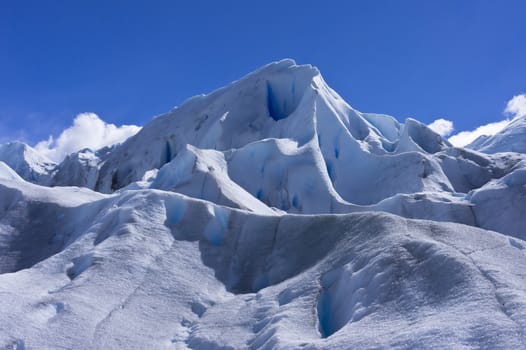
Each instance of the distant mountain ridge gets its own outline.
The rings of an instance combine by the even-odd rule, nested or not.
[[[47,184],[56,165],[55,163],[39,153],[34,149],[26,144],[18,141],[15,141],[0,145],[0,161],[2,161],[10,167],[26,180],[34,183]]]
[[[465,147],[486,153],[511,152],[526,153],[526,116],[522,116],[511,121],[505,128],[494,135],[490,136],[481,136]]]

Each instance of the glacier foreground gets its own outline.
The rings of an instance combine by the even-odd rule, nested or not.
[[[100,150],[81,150],[55,165],[24,144],[12,143],[0,147],[0,347],[19,349],[323,349],[414,348],[517,349],[526,347],[526,154],[514,152],[524,123],[514,122],[493,140],[483,140],[480,150],[456,148],[417,120],[407,119],[403,124],[388,116],[358,112],[327,86],[317,69],[285,60],[268,65],[213,93],[195,97],[143,127],[141,131],[120,145]],[[489,144],[499,144],[488,154]]]

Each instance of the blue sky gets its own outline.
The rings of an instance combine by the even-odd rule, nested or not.
[[[288,57],[318,66],[327,82],[359,111],[391,114],[401,121],[410,116],[427,123],[439,118],[453,120],[456,131],[472,129],[480,125],[503,119],[502,112],[510,98],[526,91],[526,26],[524,22],[526,1],[514,1],[255,1],[0,1],[0,140],[21,139],[33,144],[52,135],[57,136],[81,112],[93,112],[109,123],[145,125],[154,115],[163,113],[192,95],[209,92],[269,62]]]

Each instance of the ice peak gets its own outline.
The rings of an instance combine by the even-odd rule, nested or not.
[[[17,141],[11,141],[4,144],[0,146],[1,147],[15,151],[15,150],[19,151],[26,150],[29,146],[26,144],[20,141],[16,140]]]
[[[43,155],[42,155],[30,146],[23,142],[19,141],[12,141],[4,144],[0,144],[0,154],[4,154],[5,157],[9,156],[14,157],[24,157],[37,159],[42,161],[48,163],[52,164],[53,162]]]
[[[320,72],[317,67],[307,64],[298,65],[294,59],[286,58],[281,60],[270,63],[265,65],[247,76],[263,74],[290,73],[289,74],[293,72],[296,75],[306,75],[312,77],[316,76],[320,74]]]

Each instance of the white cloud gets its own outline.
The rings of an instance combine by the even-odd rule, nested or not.
[[[526,94],[515,95],[511,100],[509,100],[505,109],[504,112],[513,116],[513,119],[518,118],[525,116],[526,116]]]
[[[503,129],[509,124],[510,120],[506,119],[501,121],[487,124],[480,126],[475,129],[471,131],[464,131],[456,134],[449,138],[449,142],[455,146],[460,147],[466,146],[482,135],[490,136],[494,135]]]
[[[443,137],[450,135],[454,129],[452,121],[441,118],[439,118],[428,125],[428,127]]]
[[[521,94],[515,96],[507,102],[506,108],[502,111],[506,114],[511,115],[512,119],[506,119],[480,126],[473,130],[461,132],[450,137],[449,140],[454,146],[461,147],[465,146],[471,143],[480,136],[493,136],[502,130],[514,119],[526,116],[526,94]]]
[[[107,146],[122,142],[139,131],[140,127],[133,125],[127,125],[117,126],[113,124],[109,124],[100,119],[95,113],[83,113],[76,116],[73,122],[73,125],[63,131],[56,140],[51,135],[48,140],[39,142],[35,147],[37,151],[54,161],[59,162],[68,154],[87,148],[95,150]]]

